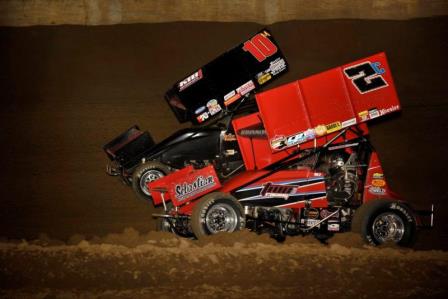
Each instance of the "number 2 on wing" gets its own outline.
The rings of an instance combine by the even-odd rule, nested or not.
[[[251,54],[260,62],[264,61],[267,57],[271,56],[277,52],[277,48],[275,44],[270,40],[262,33],[259,33],[250,40],[249,40],[244,43],[243,50],[247,51]]]
[[[384,73],[384,69],[379,69],[380,62],[372,63],[368,61],[363,63],[345,68],[344,72],[349,79],[351,79],[352,83],[361,94],[373,91],[388,86],[387,82],[385,80],[382,75]]]

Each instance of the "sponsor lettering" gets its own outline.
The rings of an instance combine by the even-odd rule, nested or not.
[[[356,118],[353,118],[342,122],[341,125],[342,128],[345,128],[356,124]]]
[[[236,93],[235,90],[232,90],[232,91],[225,95],[224,96],[224,101],[226,101],[234,96],[235,96]]]
[[[329,223],[327,226],[328,231],[339,231],[340,229],[340,225],[337,223]]]
[[[262,72],[258,74],[257,75],[257,80],[260,85],[264,84],[265,83],[271,79],[272,77],[270,73],[266,73]]]
[[[179,82],[178,87],[179,87],[179,91],[181,91],[185,89],[201,79],[202,79],[203,75],[202,74],[202,69],[199,69],[199,70],[191,75],[185,79]]]
[[[384,174],[382,173],[374,173],[373,176],[374,179],[380,179],[384,178]]]
[[[296,193],[298,186],[286,185],[277,185],[269,182],[269,183],[264,184],[262,189],[260,193],[261,196],[268,197],[282,198],[286,200],[288,199],[291,194]]]
[[[336,131],[340,130],[342,127],[340,122],[338,122],[340,121],[336,122],[326,125],[326,130],[327,134],[329,134]]]
[[[376,118],[380,116],[380,112],[375,108],[374,109],[370,109],[369,112],[369,118],[371,119]]]
[[[401,206],[400,204],[396,203],[392,203],[390,206],[391,209],[397,210],[401,212],[406,217],[408,221],[412,223],[414,221],[413,218],[407,210],[407,209]]]
[[[368,111],[361,111],[363,112],[359,112],[358,115],[360,117],[361,121],[367,121],[369,118]]]
[[[272,75],[276,75],[280,73],[286,69],[286,63],[284,59],[282,58],[278,58],[271,62],[270,65],[269,70]]]
[[[285,147],[286,145],[286,137],[284,136],[276,136],[270,140],[271,147],[274,149],[280,149]]]
[[[201,115],[197,116],[197,120],[200,124],[201,123],[203,122],[209,118],[209,113],[207,112],[202,113]]]
[[[237,92],[242,96],[246,94],[252,90],[255,89],[255,86],[252,80],[250,80],[241,86],[236,89]]]
[[[295,135],[289,136],[286,140],[286,145],[289,146],[293,146],[304,142],[306,139],[305,133],[302,132]]]
[[[237,93],[236,92],[233,96],[225,100],[224,105],[227,106],[233,103],[242,97],[241,96],[241,95]]]
[[[315,138],[316,136],[315,130],[311,128],[307,130],[304,133],[307,140],[310,140]]]
[[[386,184],[385,180],[381,179],[373,179],[371,183],[371,185],[375,186],[376,187],[384,187]]]
[[[185,182],[181,184],[177,184],[175,187],[175,193],[176,198],[180,201],[184,200],[189,197],[191,197],[195,195],[213,187],[216,183],[213,176],[209,176],[205,178],[203,176],[199,176],[191,183]]]
[[[384,195],[386,192],[387,191],[383,188],[374,186],[372,186],[368,189],[371,194],[378,195]]]
[[[315,129],[315,132],[317,136],[322,136],[326,134],[327,130],[326,126],[322,125],[318,125]]]
[[[204,110],[205,112],[206,107],[204,106],[200,107],[195,110],[195,113],[196,115],[202,113]]]
[[[394,105],[396,106],[392,106],[388,108],[382,109],[380,111],[380,115],[382,115],[390,113],[396,111],[400,109],[400,106],[398,105]]]
[[[216,114],[222,110],[221,106],[219,105],[217,100],[215,99],[213,99],[209,101],[206,106],[207,106],[209,112],[211,116],[215,115]]]

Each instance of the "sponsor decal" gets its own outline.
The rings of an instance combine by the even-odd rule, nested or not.
[[[339,231],[340,229],[340,225],[337,223],[329,223],[327,226],[328,231]]]
[[[335,212],[336,211],[330,211],[326,209],[322,209],[324,210],[321,210],[320,215],[322,219],[326,218],[327,217],[331,214]],[[337,213],[331,217],[329,218],[332,219],[338,219],[339,217],[339,212]]]
[[[202,73],[202,69],[199,69],[199,70],[183,80],[179,82],[178,87],[180,92],[181,91],[185,89],[198,81],[203,77]]]
[[[373,179],[371,183],[372,186],[379,187],[384,187],[386,184],[385,180],[381,179]]]
[[[196,115],[202,113],[204,110],[205,112],[206,107],[204,106],[200,107],[195,110],[195,113]]]
[[[287,137],[286,142],[286,146],[293,146],[304,142],[305,140],[306,142],[306,137],[304,132],[303,132]]]
[[[399,105],[395,105],[388,108],[382,109],[380,111],[380,115],[382,115],[390,113],[396,111],[400,109],[400,106]]]
[[[227,106],[233,103],[242,97],[242,96],[234,91],[230,92],[232,93],[227,94],[224,98],[224,105]],[[226,99],[226,96],[230,96],[228,97]],[[232,94],[231,95],[231,96],[228,95]]]
[[[387,191],[383,188],[374,186],[370,186],[372,187],[369,187],[368,191],[372,194],[377,195],[384,195],[386,192]]]
[[[327,126],[320,125],[313,129],[311,128],[303,132],[291,135],[287,137],[283,136],[276,136],[271,139],[271,147],[274,149],[280,149],[284,147],[289,147],[297,145],[313,139],[317,136],[323,136],[327,131]],[[337,127],[340,127],[340,122],[337,124],[335,123]],[[329,127],[334,128],[332,123]]]
[[[363,112],[359,112],[358,115],[360,117],[361,121],[367,121],[369,118],[368,111],[361,111]]]
[[[225,95],[224,96],[224,101],[226,101],[230,99],[231,98],[236,95],[236,91],[234,90],[232,90],[232,91]]]
[[[272,75],[276,75],[280,73],[286,69],[286,63],[284,59],[282,58],[278,58],[276,59],[270,63],[270,67],[269,68],[270,72]]]
[[[375,108],[371,109],[369,109],[369,118],[372,119],[380,116],[380,115],[379,111]]]
[[[237,140],[236,135],[229,133],[228,134],[224,134],[224,141],[231,142],[231,141],[235,141]]]
[[[271,147],[274,149],[280,149],[286,146],[286,137],[284,136],[276,136],[270,140]]]
[[[382,179],[384,178],[384,174],[382,173],[374,173],[373,175],[373,179]]]
[[[211,99],[213,100],[208,101],[206,106],[207,106],[209,112],[211,116],[212,116],[218,113],[222,110],[221,106],[219,105],[217,100],[215,99]]]
[[[212,175],[204,178],[203,176],[199,176],[191,183],[185,182],[181,184],[177,184],[175,187],[175,194],[176,198],[180,201],[184,200],[189,197],[191,197],[208,189],[209,189],[217,184],[216,183]]]
[[[319,211],[316,209],[312,208],[312,209],[305,210],[305,217],[306,217],[310,219],[317,219],[319,216]]]
[[[321,136],[325,135],[327,131],[327,127],[323,125],[319,125],[314,129],[317,136]]]
[[[266,197],[282,198],[286,200],[288,199],[290,195],[296,193],[298,186],[286,185],[277,185],[270,182],[265,184],[264,184],[262,189],[260,193],[261,196]]]
[[[345,128],[356,124],[356,118],[353,118],[342,122],[341,125],[342,128]]]
[[[340,130],[342,127],[340,122],[338,122],[340,121],[336,122],[326,125],[326,133],[329,134],[336,131]]]
[[[252,90],[255,89],[255,86],[252,80],[250,80],[241,86],[236,89],[237,92],[242,96],[246,94]]]
[[[306,226],[310,227],[318,224],[320,220],[316,219],[302,219],[306,225]]]
[[[259,84],[261,85],[265,83],[271,79],[272,77],[270,73],[261,72],[259,73],[258,73],[256,77]]]
[[[404,214],[405,216],[410,223],[414,222],[413,217],[408,211],[408,210],[399,204],[397,203],[392,203],[390,206],[391,209],[397,210],[401,212],[402,212],[403,216]]]
[[[209,113],[207,112],[202,113],[201,115],[197,116],[197,120],[200,124],[201,123],[203,122],[209,118]]]
[[[315,138],[316,136],[315,129],[309,128],[311,129],[306,130],[304,133],[307,140],[310,140]]]

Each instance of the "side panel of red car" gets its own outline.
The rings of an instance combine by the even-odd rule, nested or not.
[[[376,152],[372,152],[368,167],[366,179],[364,186],[363,202],[366,202],[372,200],[385,198],[386,199],[395,199],[400,200],[399,196],[390,189],[387,183],[380,161]]]

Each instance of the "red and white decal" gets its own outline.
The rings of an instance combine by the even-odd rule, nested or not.
[[[243,96],[254,89],[255,89],[255,86],[252,80],[250,80],[241,86],[236,89],[237,93]]]
[[[267,32],[263,32],[258,34],[251,39],[245,42],[243,46],[243,50],[249,52],[255,58],[260,62],[264,61],[268,57],[272,56],[276,53],[278,49],[276,45],[268,38],[269,34]]]
[[[178,84],[179,90],[180,91],[184,90],[185,89],[198,81],[203,78],[202,69],[199,69],[199,70],[183,80]]]

